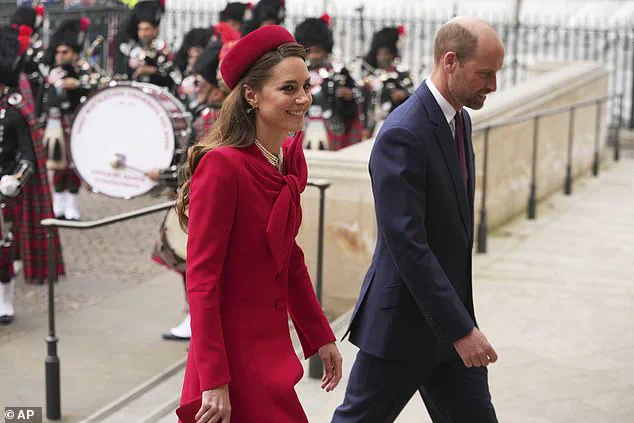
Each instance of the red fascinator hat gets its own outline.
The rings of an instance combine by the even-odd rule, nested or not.
[[[224,58],[220,66],[220,70],[225,84],[232,90],[244,76],[250,68],[261,56],[283,44],[296,42],[292,34],[281,26],[275,25],[268,25],[260,28],[250,33],[238,41],[231,49]]]

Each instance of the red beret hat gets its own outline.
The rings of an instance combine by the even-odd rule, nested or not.
[[[231,89],[233,89],[250,68],[261,56],[283,44],[296,42],[292,34],[281,26],[275,25],[269,25],[260,28],[250,33],[238,41],[227,54],[222,61],[220,68],[223,79],[226,85]]]

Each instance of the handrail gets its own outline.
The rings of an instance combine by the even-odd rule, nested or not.
[[[40,224],[45,227],[54,227],[66,229],[77,229],[81,230],[92,229],[120,222],[155,213],[172,208],[175,204],[175,201],[168,201],[132,211],[90,221],[69,221],[53,218],[43,219]]]
[[[588,107],[594,105],[598,102],[602,102],[616,98],[622,98],[624,94],[614,94],[612,95],[604,96],[582,101],[564,106],[547,110],[519,116],[514,116],[500,119],[487,124],[479,125],[473,128],[473,132],[477,132],[520,123],[538,118],[569,112],[573,108]]]
[[[539,136],[539,126],[541,118],[558,114],[569,113],[564,188],[565,195],[571,195],[573,182],[573,152],[575,121],[576,112],[579,108],[588,107],[596,107],[596,122],[592,170],[593,177],[599,175],[601,123],[601,109],[604,103],[617,97],[619,111],[615,126],[611,120],[612,116],[608,116],[607,126],[615,131],[614,140],[614,160],[619,161],[620,149],[619,129],[622,123],[623,93],[619,93],[586,100],[560,107],[524,115],[505,118],[475,127],[473,133],[483,131],[483,152],[484,160],[481,190],[480,220],[477,231],[478,235],[477,253],[486,253],[487,249],[488,224],[487,219],[487,184],[489,145],[490,134],[492,129],[519,123],[533,121],[533,138],[529,195],[527,213],[529,219],[535,219],[537,208],[537,180]]]
[[[54,227],[66,229],[77,229],[81,230],[92,229],[108,225],[125,221],[166,210],[171,208],[175,205],[175,201],[170,201],[127,212],[90,221],[69,221],[53,218],[43,219],[40,224],[45,227]],[[328,181],[320,179],[316,179],[307,181],[307,186],[315,187],[321,189],[327,188],[332,184]]]

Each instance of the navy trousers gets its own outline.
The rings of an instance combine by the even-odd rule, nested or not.
[[[414,362],[385,360],[359,351],[351,372],[343,404],[336,409],[331,423],[384,423],[393,422],[415,393],[419,392],[434,423],[498,423],[490,395],[486,368],[466,368],[460,360],[445,361],[432,368]]]

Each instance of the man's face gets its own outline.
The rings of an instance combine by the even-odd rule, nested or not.
[[[193,69],[194,65],[201,54],[203,50],[201,47],[196,46],[194,47],[190,47],[188,50],[188,67],[189,69]]]
[[[328,60],[328,53],[325,49],[320,46],[311,46],[307,52],[307,60],[309,61],[311,68],[318,66],[323,66],[327,64]]]
[[[76,65],[78,58],[78,53],[69,47],[65,45],[61,45],[56,48],[55,61],[57,65]]]
[[[237,31],[239,32],[241,28],[241,22],[236,20],[230,19],[229,19],[225,22],[227,23]]]
[[[159,33],[159,28],[152,25],[151,23],[143,21],[138,24],[138,37],[140,41],[143,45],[149,45],[152,41],[158,37]]]
[[[378,49],[376,58],[378,67],[381,69],[387,69],[391,67],[394,60],[392,53],[389,48],[382,47]]]
[[[486,97],[489,93],[496,91],[497,85],[496,74],[502,68],[504,57],[504,48],[497,38],[487,34],[482,34],[479,40],[478,46],[474,54],[462,63],[456,59],[459,64],[450,72],[448,72],[448,86],[450,94],[463,105],[475,110],[482,108],[484,104]]]

